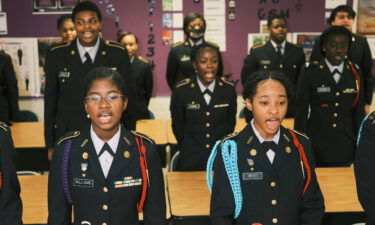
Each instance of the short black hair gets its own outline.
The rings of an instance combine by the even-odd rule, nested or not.
[[[352,42],[352,33],[346,28],[342,26],[332,26],[323,31],[319,38],[319,46],[322,54],[325,55],[325,52],[323,51],[324,45],[332,36],[339,35],[347,36],[348,40],[348,48],[349,50]]]
[[[353,18],[354,19],[356,15],[356,13],[353,9],[353,8],[347,5],[340,5],[333,9],[332,11],[329,18],[327,20],[328,24],[332,25],[331,24],[335,19],[338,12],[347,12],[349,16]]]
[[[262,70],[255,72],[249,76],[248,80],[245,82],[243,94],[244,99],[248,98],[252,101],[254,96],[256,95],[256,92],[259,84],[266,81],[267,80],[271,79],[279,82],[285,88],[288,100],[289,99],[291,99],[293,95],[293,91],[289,78],[285,76],[282,72],[278,71],[266,70]]]
[[[203,16],[198,13],[194,12],[192,13],[187,14],[184,18],[183,25],[183,29],[185,34],[188,35],[188,27],[189,23],[195,20],[196,19],[201,19],[203,21],[204,25],[204,30],[206,27],[206,22]]]
[[[123,77],[114,69],[106,67],[97,67],[92,70],[85,76],[84,83],[84,90],[85,95],[87,95],[94,82],[97,80],[104,79],[108,79],[112,81],[114,85],[118,86],[117,87],[126,98],[126,94],[127,92],[125,82]]]
[[[190,56],[190,60],[192,64],[197,58],[200,53],[204,50],[209,49],[213,51],[219,58],[220,56],[220,52],[219,54],[218,48],[214,47],[214,46],[209,44],[205,42],[193,48],[191,53]]]
[[[135,39],[135,41],[138,45],[138,39],[136,35],[134,33],[125,31],[119,31],[117,35],[117,42],[120,43],[122,42],[120,41],[124,38],[123,37],[130,35],[133,35]]]
[[[267,26],[268,28],[271,27],[273,20],[277,19],[281,19],[284,20],[284,21],[287,26],[287,21],[285,17],[285,16],[280,15],[276,14],[277,15],[270,15],[268,18],[267,22]]]
[[[96,4],[90,1],[83,1],[79,3],[74,7],[74,8],[72,12],[72,16],[73,22],[75,19],[77,14],[82,11],[90,11],[96,13],[97,16],[100,22],[102,21],[102,15],[100,10]]]
[[[57,29],[60,30],[60,29],[63,25],[65,21],[72,21],[73,23],[72,16],[71,14],[65,14],[63,15],[62,15],[58,18],[57,23]]]

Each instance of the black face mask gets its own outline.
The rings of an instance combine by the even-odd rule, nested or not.
[[[188,31],[189,38],[190,38],[194,41],[196,41],[202,38],[203,38],[205,30],[205,27],[201,27],[198,29],[190,29],[186,30]]]

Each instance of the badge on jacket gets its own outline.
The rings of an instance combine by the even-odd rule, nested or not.
[[[94,180],[89,179],[85,179],[75,178],[73,180],[73,186],[84,187],[88,187],[93,188],[94,186]]]
[[[242,173],[242,176],[243,180],[262,180],[263,178],[263,172],[245,172],[247,173]]]
[[[329,93],[330,91],[330,87],[318,87],[317,89],[317,93]]]
[[[60,71],[58,75],[58,77],[61,77],[66,78],[70,76],[70,72],[66,71]]]
[[[187,104],[187,109],[197,110],[200,109],[200,104]]]

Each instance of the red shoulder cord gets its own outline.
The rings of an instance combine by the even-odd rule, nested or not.
[[[2,175],[0,171],[0,191],[2,188]]]
[[[352,62],[349,61],[348,64],[353,74],[357,84],[357,93],[354,101],[352,105],[352,109],[357,103],[360,95],[360,90],[361,84],[360,77],[355,67],[352,63]]]
[[[140,164],[142,175],[142,192],[140,201],[138,205],[138,211],[140,214],[143,210],[143,208],[147,192],[148,180],[148,172],[146,156],[146,149],[143,143],[143,139],[140,137],[135,136],[135,138],[137,145],[140,157],[139,160],[140,160]]]
[[[303,147],[298,140],[294,132],[293,131],[288,129],[289,132],[293,138],[294,145],[298,148],[299,154],[300,155],[300,159],[303,163],[304,167],[306,168],[307,174],[307,180],[304,187],[302,195],[303,194],[306,192],[306,191],[311,181],[311,169],[305,154]]]

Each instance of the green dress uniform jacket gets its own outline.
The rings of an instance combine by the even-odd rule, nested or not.
[[[375,166],[375,112],[372,112],[364,122],[363,121],[362,130],[358,137],[360,137],[356,152],[355,163],[354,162],[356,180],[358,196],[360,202],[367,215],[366,225],[375,225],[375,175],[374,177]]]
[[[166,78],[170,89],[173,91],[173,89],[178,82],[187,78],[192,78],[196,74],[191,61],[191,52],[194,47],[190,45],[189,40],[178,42],[172,46],[168,56],[167,66],[166,73]],[[221,54],[218,45],[212,42],[204,41],[203,39],[203,43],[213,46],[217,49],[217,53],[219,60],[219,66],[217,74],[220,78],[223,74],[223,64]]]
[[[372,101],[374,80],[372,73],[373,60],[370,48],[366,37],[361,36],[353,33],[352,39],[352,43],[347,55],[349,60],[355,64],[359,66],[362,72],[361,77],[362,83],[363,81],[365,103],[370,105]],[[319,44],[319,38],[315,42],[313,50],[310,57],[310,61],[319,61],[324,58],[320,49]]]
[[[282,72],[285,76],[289,78],[291,85],[295,91],[299,75],[300,69],[305,63],[305,56],[302,48],[288,42],[285,43],[284,53],[281,58],[279,56],[272,44],[270,40],[268,42],[257,45],[251,48],[249,55],[245,58],[243,66],[241,73],[241,79],[243,86],[251,75],[253,73],[260,70],[271,70],[278,71]],[[293,97],[288,104],[288,109],[286,117],[293,117],[295,113],[295,101]]]
[[[222,138],[233,131],[236,123],[236,108],[237,110],[236,94],[234,84],[223,78],[216,77],[216,84],[208,106],[199,87],[197,81],[197,77],[194,78],[188,78],[177,84],[172,95],[170,108],[172,120],[172,124],[173,132],[177,140],[180,152],[178,160],[177,170],[188,171],[201,171],[205,170],[206,164],[212,148],[217,140]]]
[[[115,42],[100,40],[99,48],[92,65],[83,64],[77,49],[77,43],[78,39],[72,42],[66,42],[51,49],[48,53],[46,60],[46,83],[44,99],[45,101],[45,113],[44,117],[45,125],[45,134],[46,146],[49,148],[53,147],[55,142],[67,132],[75,130],[80,130],[91,122],[86,117],[86,113],[84,107],[84,100],[85,96],[84,89],[84,81],[85,75],[93,69],[99,67],[109,67],[117,70],[124,77],[127,92],[128,102],[128,106],[123,116],[123,121],[128,129],[135,129],[136,115],[137,117],[136,106],[136,92],[135,83],[131,71],[131,66],[128,54],[124,46]]]
[[[137,92],[137,119],[150,119],[150,115],[148,109],[148,107],[152,93],[153,85],[153,76],[151,68],[148,61],[144,58],[140,56],[135,56],[132,63],[132,70],[133,76],[135,80]]]
[[[302,70],[298,85],[297,94],[297,110],[295,118],[295,129],[302,132],[306,133],[311,140],[313,146],[315,158],[318,163],[345,164],[353,162],[354,158],[356,136],[361,122],[364,116],[363,89],[358,90],[357,82],[347,62],[345,62],[343,71],[340,80],[336,83],[324,59],[320,62],[312,63]],[[357,104],[352,106],[359,90],[359,98]],[[361,77],[359,69],[358,71],[360,77]]]
[[[267,225],[271,224],[288,225],[320,225],[324,214],[324,199],[319,187],[315,173],[314,160],[310,141],[302,135],[296,134],[298,140],[302,145],[311,169],[312,174],[310,183],[303,195],[303,191],[306,181],[306,168],[301,166],[300,158],[298,149],[294,146],[292,136],[284,127],[280,127],[280,138],[277,145],[277,149],[273,149],[275,155],[272,165],[266,154],[267,149],[262,146],[249,123],[241,132],[230,135],[224,139],[229,140],[233,140],[237,145],[237,159],[241,189],[243,198],[242,209],[237,219],[234,219],[235,206],[233,194],[226,170],[224,165],[220,146],[214,163],[214,173],[211,200],[210,215],[211,223],[217,225],[256,225],[260,224]]]
[[[139,151],[134,136],[142,137],[146,151],[148,170],[149,184],[143,211],[143,225],[165,225],[166,211],[163,175],[160,160],[157,154],[153,141],[144,135],[134,132],[129,132],[122,126],[120,140],[113,161],[106,179],[104,175],[90,135],[90,128],[81,131],[71,132],[61,138],[55,150],[50,169],[48,187],[48,204],[49,212],[48,225],[69,225],[72,218],[72,207],[74,211],[74,225],[86,224],[91,225],[137,225],[141,224],[138,218],[137,206],[141,196],[142,188],[142,177],[140,165]],[[71,141],[71,150],[67,169],[68,179],[67,179],[73,203],[73,207],[68,202],[64,189],[62,168],[65,155],[63,150],[67,147],[68,141]]]
[[[4,123],[0,123],[0,141],[1,145],[0,150],[0,172],[1,174],[0,179],[2,184],[0,188],[0,225],[22,225],[22,204],[20,196],[20,186],[17,175],[16,170],[15,162],[16,154],[13,144],[11,136],[11,131]]]

